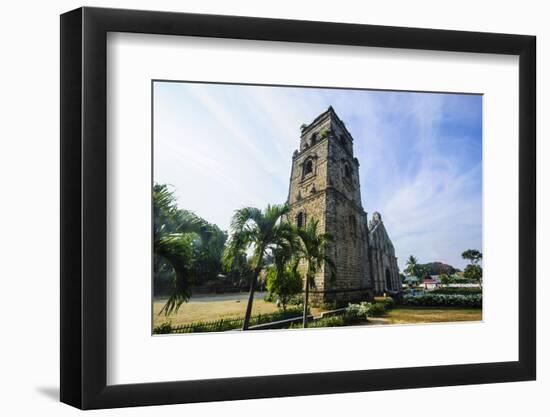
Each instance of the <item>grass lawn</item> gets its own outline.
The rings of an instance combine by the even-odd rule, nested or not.
[[[178,312],[167,316],[159,314],[166,301],[166,298],[155,298],[153,302],[153,326],[155,327],[166,322],[171,322],[172,326],[176,326],[203,321],[215,321],[224,318],[231,318],[244,317],[248,299],[248,294],[240,294],[239,299],[225,299],[219,300],[207,299],[192,299],[187,303],[182,304]],[[263,314],[273,313],[279,311],[275,303],[264,301],[262,294],[257,294],[253,303],[252,316]],[[317,315],[326,310],[320,308],[312,307],[310,310],[312,314]],[[293,308],[293,306],[288,306],[288,308]]]
[[[227,317],[244,317],[247,304],[247,299],[239,300],[203,301],[191,301],[183,304],[177,312],[167,316],[158,314],[167,300],[163,298],[156,298],[153,302],[153,322],[155,327],[165,322],[171,322],[173,326],[202,321],[212,321]],[[276,304],[266,302],[262,299],[255,299],[253,305],[252,315],[271,313],[278,311]]]
[[[220,298],[213,297],[192,299],[180,307],[179,311],[168,316],[158,314],[166,302],[166,298],[155,298],[153,302],[153,322],[155,327],[165,322],[170,322],[174,326],[203,321],[214,321],[221,318],[238,317],[244,317],[247,303],[247,295],[241,294],[234,299]],[[382,317],[370,317],[367,324],[376,325],[427,323],[470,321],[482,321],[482,310],[474,308],[446,307],[413,307],[397,306],[390,310]],[[262,295],[258,294],[254,301],[252,315],[273,313],[279,310],[274,303],[264,301]],[[318,308],[312,308],[312,313],[318,316],[323,309]]]
[[[373,324],[402,324],[425,323],[450,322],[467,321],[482,321],[482,309],[472,308],[448,307],[400,307],[398,306],[387,312],[385,316],[374,318],[369,318],[369,322]]]

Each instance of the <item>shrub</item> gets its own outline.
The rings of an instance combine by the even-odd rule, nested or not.
[[[321,306],[324,310],[334,310],[342,308],[347,307],[348,303],[346,301],[340,300],[334,300],[336,301],[326,302],[322,303]]]
[[[165,322],[160,325],[153,328],[153,334],[167,334],[172,333],[172,327],[171,322]]]
[[[381,296],[377,296],[375,297],[374,298],[374,302],[377,303],[381,303],[385,305],[386,305],[387,309],[392,308],[395,306],[395,301],[392,297],[388,296],[385,297]]]
[[[383,302],[374,302],[376,303],[363,302],[359,304],[349,304],[346,310],[345,314],[346,320],[351,323],[355,322],[359,322],[368,319],[369,316],[375,317],[379,317],[384,315],[388,309],[392,308],[394,303],[393,299],[389,297]]]
[[[378,303],[378,302],[371,305],[368,312],[368,315],[374,317],[378,317],[383,316],[386,312],[386,305],[383,303]]]
[[[321,319],[308,323],[309,328],[310,327],[337,327],[344,326],[347,324],[346,323],[343,316],[333,316]]]
[[[386,297],[383,303],[385,306],[386,310],[388,310],[394,307],[395,306],[395,302],[393,298],[391,297]]]
[[[325,128],[326,129],[321,130],[319,134],[321,140],[322,139],[323,139],[327,137],[329,133],[329,129]]]
[[[478,287],[447,287],[445,288],[439,288],[434,290],[429,293],[432,294],[443,294],[452,295],[459,294],[463,295],[478,294],[482,294],[482,289]]]
[[[346,320],[345,322],[344,316],[333,316],[327,317],[309,322],[308,323],[308,328],[313,328],[334,327],[341,327],[347,325]],[[302,323],[295,323],[290,326],[290,329],[304,328]]]
[[[440,294],[427,293],[417,296],[405,295],[403,298],[403,305],[435,307],[445,306],[466,307],[482,307],[482,294],[470,294],[466,295],[460,294]]]
[[[293,307],[286,310],[281,310],[277,312],[273,313],[265,314],[261,314],[252,318],[251,319],[251,325],[262,324],[278,321],[291,318],[300,316],[303,314],[303,310],[297,307]]]
[[[448,281],[451,284],[470,284],[477,283],[477,282],[470,279],[458,276],[451,276]]]
[[[285,310],[291,299],[298,294],[301,293],[302,287],[302,279],[294,266],[291,265],[287,266],[282,270],[280,270],[273,265],[267,267],[266,286],[270,294],[274,294],[274,299],[279,299],[284,310]]]
[[[300,307],[303,306],[303,297],[300,295],[295,295],[288,300],[288,304],[291,305]]]
[[[354,323],[363,321],[367,320],[369,311],[372,305],[366,302],[358,304],[349,304],[345,312],[345,318],[348,323]]]

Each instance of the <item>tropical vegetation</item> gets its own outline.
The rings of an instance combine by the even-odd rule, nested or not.
[[[466,267],[463,272],[449,265],[439,262],[432,262],[424,264],[420,264],[415,256],[410,255],[406,263],[406,267],[404,271],[406,275],[416,277],[420,279],[427,275],[437,275],[442,285],[469,283],[478,283],[481,289],[482,283],[482,268],[480,265],[482,258],[482,253],[475,249],[468,249],[462,253],[462,258],[471,261]],[[407,277],[403,276],[402,281],[407,283]]]
[[[329,255],[332,236],[322,231],[316,219],[311,219],[301,227],[296,227],[288,218],[290,209],[287,204],[268,205],[264,210],[253,207],[245,207],[235,210],[231,220],[229,234],[190,211],[178,208],[175,192],[167,184],[153,184],[153,229],[154,294],[159,297],[159,315],[174,318],[182,304],[188,302],[193,291],[205,287],[207,292],[220,283],[227,283],[238,290],[248,288],[245,316],[220,318],[212,321],[204,321],[204,315],[196,322],[173,326],[170,321],[155,323],[154,333],[218,331],[240,328],[246,331],[251,326],[290,317],[297,318],[300,311],[301,327],[322,327],[326,325],[348,325],[365,323],[369,317],[384,317],[394,307],[395,301],[391,297],[376,298],[372,301],[353,304],[343,308],[341,302],[328,310],[337,310],[312,321],[310,311],[310,292],[315,286],[315,276],[325,268],[333,280],[336,276],[335,264]],[[413,254],[406,261],[405,275],[421,278],[426,275],[438,275],[444,287],[429,291],[412,290],[397,301],[407,308],[469,307],[480,308],[482,304],[482,254],[478,250],[468,249],[461,256],[470,261],[463,273],[449,265],[437,261],[421,265]],[[275,313],[271,311],[252,317],[255,294],[260,281],[269,292],[266,301],[275,301],[280,310]],[[479,282],[479,288],[451,288],[449,284],[463,282]],[[291,328],[299,325],[293,320]]]
[[[332,235],[325,233],[319,233],[318,228],[318,221],[311,218],[304,228],[298,228],[296,232],[301,242],[298,256],[306,262],[307,266],[304,278],[304,294],[303,317],[303,328],[307,327],[308,321],[308,311],[309,291],[310,287],[314,286],[314,278],[317,272],[326,264],[329,269],[331,279],[335,278],[336,271],[335,264],[329,256],[327,249],[329,244],[332,240]]]
[[[418,264],[418,260],[412,255],[410,255],[406,262],[406,267],[404,271],[408,276],[414,276],[420,278],[423,276],[424,270],[420,264]]]
[[[481,251],[469,249],[462,253],[462,257],[470,261],[470,264],[465,268],[464,273],[464,278],[472,280],[478,282],[481,289],[482,285],[482,268],[479,264],[482,259],[482,255]]]
[[[287,310],[287,305],[293,300],[294,296],[302,291],[302,279],[297,270],[298,262],[294,261],[292,263],[286,264],[280,264],[276,263],[271,265],[267,268],[266,281],[266,287],[273,301],[273,297],[274,295],[279,302],[283,310]]]
[[[242,329],[247,330],[249,326],[255,291],[259,274],[266,265],[266,256],[282,250],[289,251],[296,246],[296,236],[293,226],[282,220],[289,211],[289,206],[285,205],[268,205],[263,211],[253,207],[247,207],[236,210],[231,221],[231,236],[223,254],[223,263],[226,268],[232,268],[236,260],[242,259],[249,252],[251,253],[250,262],[252,270],[247,307]]]
[[[162,312],[168,314],[178,310],[180,306],[190,298],[192,285],[204,281],[216,278],[221,268],[221,258],[227,235],[216,226],[207,222],[190,211],[179,209],[176,202],[176,197],[166,184],[155,184],[153,188],[153,217],[154,291],[159,292],[166,291],[169,296]]]

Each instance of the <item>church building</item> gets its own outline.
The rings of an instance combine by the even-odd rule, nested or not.
[[[318,271],[314,279],[314,286],[311,290],[311,299],[317,302],[366,300],[376,294],[400,292],[401,286],[394,247],[379,213],[374,212],[369,223],[361,201],[359,163],[353,152],[353,138],[331,106],[326,111],[315,118],[311,124],[302,126],[299,149],[293,153],[288,201],[290,208],[290,219],[299,227],[304,226],[311,219],[316,219],[318,223],[319,233],[329,233],[333,238],[328,255],[336,265],[336,274],[332,278],[330,270],[326,265]]]

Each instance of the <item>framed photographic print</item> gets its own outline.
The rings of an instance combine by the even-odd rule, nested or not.
[[[536,374],[535,163],[535,37],[529,36],[228,16],[91,8],[80,8],[61,17],[61,401],[85,409],[533,380]]]

